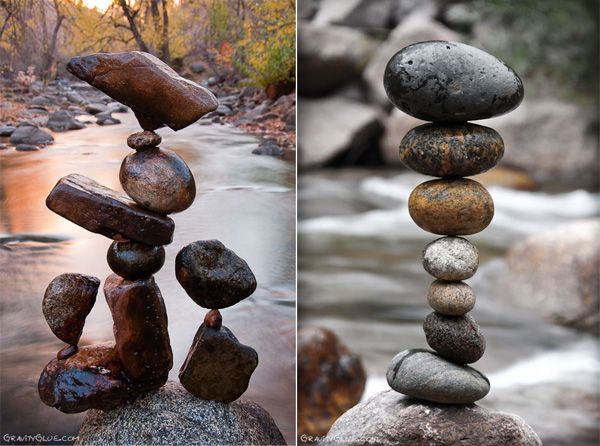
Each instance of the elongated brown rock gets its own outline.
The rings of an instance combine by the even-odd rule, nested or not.
[[[255,350],[248,346],[241,344],[229,329],[224,326],[213,328],[203,323],[198,330],[186,359],[180,370],[179,377],[181,383],[188,392],[203,399],[224,402],[230,402],[236,400],[246,391],[252,374],[258,364],[258,356]]]
[[[59,180],[46,199],[46,204],[49,209],[78,225],[92,232],[100,234],[110,238],[124,238],[138,241],[150,245],[165,245],[171,242],[174,229],[174,222],[170,218],[142,209],[129,198],[110,189],[84,176],[76,174],[71,174]]]
[[[162,61],[148,53],[135,51],[119,53],[100,53],[72,58],[66,67],[69,72],[110,96],[114,99],[132,108],[143,130],[151,131],[166,125],[175,130],[179,130],[195,122],[207,113],[216,109],[218,105],[217,99],[210,91],[191,81],[183,78]]]
[[[115,348],[128,374],[136,379],[153,379],[166,375],[173,365],[173,360],[168,331],[168,321],[165,306],[159,289],[152,277],[146,280],[128,281],[113,273],[105,281],[104,290],[105,296],[113,317],[114,324]]]
[[[163,385],[167,379],[167,373],[152,380],[136,381],[127,375],[112,343],[81,347],[77,353],[63,360],[54,359],[46,365],[41,374],[38,384],[38,390],[41,400],[47,405],[66,413],[78,413],[92,408],[106,410],[117,407]]]

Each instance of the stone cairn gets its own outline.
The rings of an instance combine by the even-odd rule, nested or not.
[[[476,181],[464,178],[487,171],[501,159],[504,149],[503,139],[492,129],[467,122],[504,114],[516,108],[523,99],[523,85],[517,74],[503,62],[476,48],[464,44],[441,41],[415,43],[396,53],[386,65],[384,84],[388,97],[396,107],[416,118],[433,122],[410,129],[400,144],[400,158],[406,166],[420,173],[441,178],[422,183],[414,189],[409,198],[409,213],[417,225],[426,231],[443,236],[427,245],[423,252],[423,267],[436,279],[429,288],[427,299],[434,311],[427,316],[423,326],[427,342],[435,352],[423,349],[405,350],[394,357],[387,372],[387,381],[392,389],[408,396],[430,402],[449,404],[470,404],[484,397],[490,390],[489,381],[483,374],[467,365],[481,359],[485,349],[485,339],[478,324],[468,313],[475,306],[475,296],[472,289],[462,281],[475,275],[479,261],[477,249],[464,236],[478,233],[488,226],[493,217],[494,209],[492,198],[484,187]]]
[[[161,293],[152,275],[163,267],[165,259],[164,245],[171,243],[175,224],[167,215],[187,209],[194,201],[196,190],[194,178],[186,163],[173,151],[159,148],[161,137],[153,131],[166,125],[174,130],[183,129],[218,107],[217,99],[210,91],[180,76],[157,58],[141,51],[111,54],[97,54],[74,58],[66,65],[69,72],[131,108],[144,131],[130,135],[126,143],[136,151],[126,156],[121,165],[119,179],[129,198],[81,175],[72,174],[60,179],[47,198],[46,203],[49,209],[83,228],[114,240],[108,249],[107,260],[113,272],[105,281],[104,293],[113,318],[115,342],[78,347],[85,320],[95,303],[100,280],[94,277],[71,273],[59,275],[48,286],[42,302],[43,313],[53,333],[67,344],[43,370],[38,383],[39,394],[44,403],[69,414],[92,409],[111,409],[162,386],[167,380],[173,361],[168,331],[167,313]],[[250,377],[258,363],[257,353],[251,348],[240,344],[230,330],[223,326],[219,309],[233,305],[254,292],[257,283],[248,265],[217,240],[193,242],[181,250],[176,258],[176,275],[181,285],[196,303],[210,310],[199,330],[180,373],[180,381],[190,393],[203,399],[227,402],[237,399],[247,388]]]

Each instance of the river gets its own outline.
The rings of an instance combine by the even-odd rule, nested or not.
[[[258,279],[258,289],[251,297],[235,306],[222,311],[224,324],[232,330],[241,342],[257,349],[260,363],[244,396],[256,401],[271,413],[288,442],[294,441],[295,415],[295,165],[275,158],[250,154],[260,141],[234,127],[204,124],[192,125],[178,132],[161,128],[162,146],[176,151],[188,164],[195,177],[197,188],[196,200],[190,208],[172,216],[176,225],[173,242],[166,247],[166,264],[155,277],[164,297],[169,319],[169,329],[174,358],[170,379],[177,380],[177,374],[206,311],[194,304],[174,278],[175,255],[184,245],[199,239],[218,239],[247,261]],[[0,338],[2,434],[74,435],[78,429],[84,414],[67,415],[43,405],[37,394],[37,380],[42,369],[63,345],[55,338],[46,324],[41,311],[41,301],[46,285],[57,275],[67,271],[88,274],[104,279],[111,273],[106,263],[106,252],[111,241],[102,236],[88,232],[45,208],[45,198],[59,178],[71,173],[85,175],[111,188],[122,191],[117,177],[121,160],[131,151],[126,144],[127,135],[140,130],[133,114],[114,114],[123,122],[119,125],[102,127],[92,124],[81,130],[54,134],[56,144],[35,152],[0,151],[0,298],[1,325]],[[96,304],[87,319],[80,345],[113,340],[110,312],[100,290]]]

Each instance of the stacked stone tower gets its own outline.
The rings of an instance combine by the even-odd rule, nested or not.
[[[434,311],[427,316],[423,326],[428,344],[435,352],[419,349],[403,351],[394,357],[387,372],[387,380],[393,390],[415,398],[435,403],[456,404],[470,404],[484,397],[490,390],[489,381],[483,374],[467,365],[481,359],[485,349],[485,339],[477,323],[469,314],[475,304],[475,296],[472,289],[464,282],[475,274],[479,261],[477,248],[463,237],[480,232],[490,224],[494,213],[493,201],[486,189],[476,181],[465,178],[489,170],[501,159],[504,149],[502,138],[492,129],[467,122],[504,114],[516,108],[523,99],[523,85],[517,74],[503,62],[478,49],[464,44],[441,41],[431,41],[410,45],[394,55],[386,67],[384,85],[389,98],[399,109],[419,119],[433,122],[411,129],[400,143],[400,158],[406,166],[420,173],[439,178],[419,184],[409,197],[409,213],[416,224],[426,231],[444,236],[428,244],[423,251],[423,265],[426,271],[436,279],[429,288],[427,300]]]

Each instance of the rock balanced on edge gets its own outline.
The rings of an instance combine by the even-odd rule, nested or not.
[[[72,174],[60,179],[46,199],[47,208],[86,229],[113,239],[107,254],[107,262],[114,273],[104,282],[104,293],[113,318],[115,342],[77,348],[86,318],[95,302],[100,280],[94,277],[71,273],[58,276],[48,286],[42,304],[43,313],[53,333],[68,345],[42,371],[38,385],[39,394],[44,403],[67,413],[81,412],[88,409],[111,409],[162,386],[166,382],[173,362],[165,303],[153,275],[163,267],[165,257],[163,245],[171,243],[175,224],[166,214],[183,211],[192,204],[196,192],[194,179],[187,165],[175,152],[159,148],[161,137],[152,131],[165,125],[177,130],[182,129],[217,107],[217,100],[211,92],[183,78],[155,57],[145,53],[133,52],[114,54],[96,54],[72,59],[66,67],[70,72],[119,101],[132,107],[144,131],[131,135],[126,142],[135,152],[126,157],[121,167],[119,178],[127,196],[107,188],[82,175]]]

